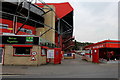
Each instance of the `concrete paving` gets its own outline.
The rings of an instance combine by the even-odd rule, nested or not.
[[[3,66],[3,78],[118,78],[118,64],[116,63],[100,64],[96,64],[89,62],[88,62],[81,60],[81,56],[77,55],[76,58],[77,59],[66,59],[62,61],[62,64],[56,64],[58,65],[51,64],[39,66]]]

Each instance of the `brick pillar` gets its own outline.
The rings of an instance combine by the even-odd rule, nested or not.
[[[44,15],[45,22],[44,20],[44,22],[45,24],[55,29],[55,13],[52,11],[49,12]],[[52,29],[45,34],[45,39],[51,41],[49,42],[55,43],[55,30]],[[54,11],[55,9],[55,7],[53,5],[48,5],[52,8],[53,8]],[[45,26],[44,31],[45,29],[45,31],[49,29],[49,27]],[[46,9],[43,11],[47,12],[49,10]],[[44,6],[44,8],[49,8],[45,6]]]

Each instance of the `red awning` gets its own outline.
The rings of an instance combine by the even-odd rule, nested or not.
[[[57,16],[60,18],[64,17],[66,15],[69,13],[74,10],[73,9],[72,6],[68,2],[65,2],[65,3],[46,3],[47,5],[54,5],[55,6],[55,11]],[[43,7],[43,6],[41,6],[41,5],[44,5],[40,3],[36,3],[36,5],[38,5],[39,7]],[[40,6],[39,5],[40,5]]]
[[[120,41],[116,40],[105,40],[103,41],[89,45],[85,47],[85,49],[90,48],[96,47],[97,48],[120,48]]]

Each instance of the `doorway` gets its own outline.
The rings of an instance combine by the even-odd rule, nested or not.
[[[4,48],[0,47],[0,64],[4,63],[3,62],[3,49]]]

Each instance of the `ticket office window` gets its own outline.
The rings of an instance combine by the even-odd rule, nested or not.
[[[31,49],[33,48],[29,47],[14,47],[14,55],[19,56],[19,55],[22,56],[30,56],[31,54]]]
[[[41,54],[41,56],[46,56],[47,54],[47,49],[42,49]]]

